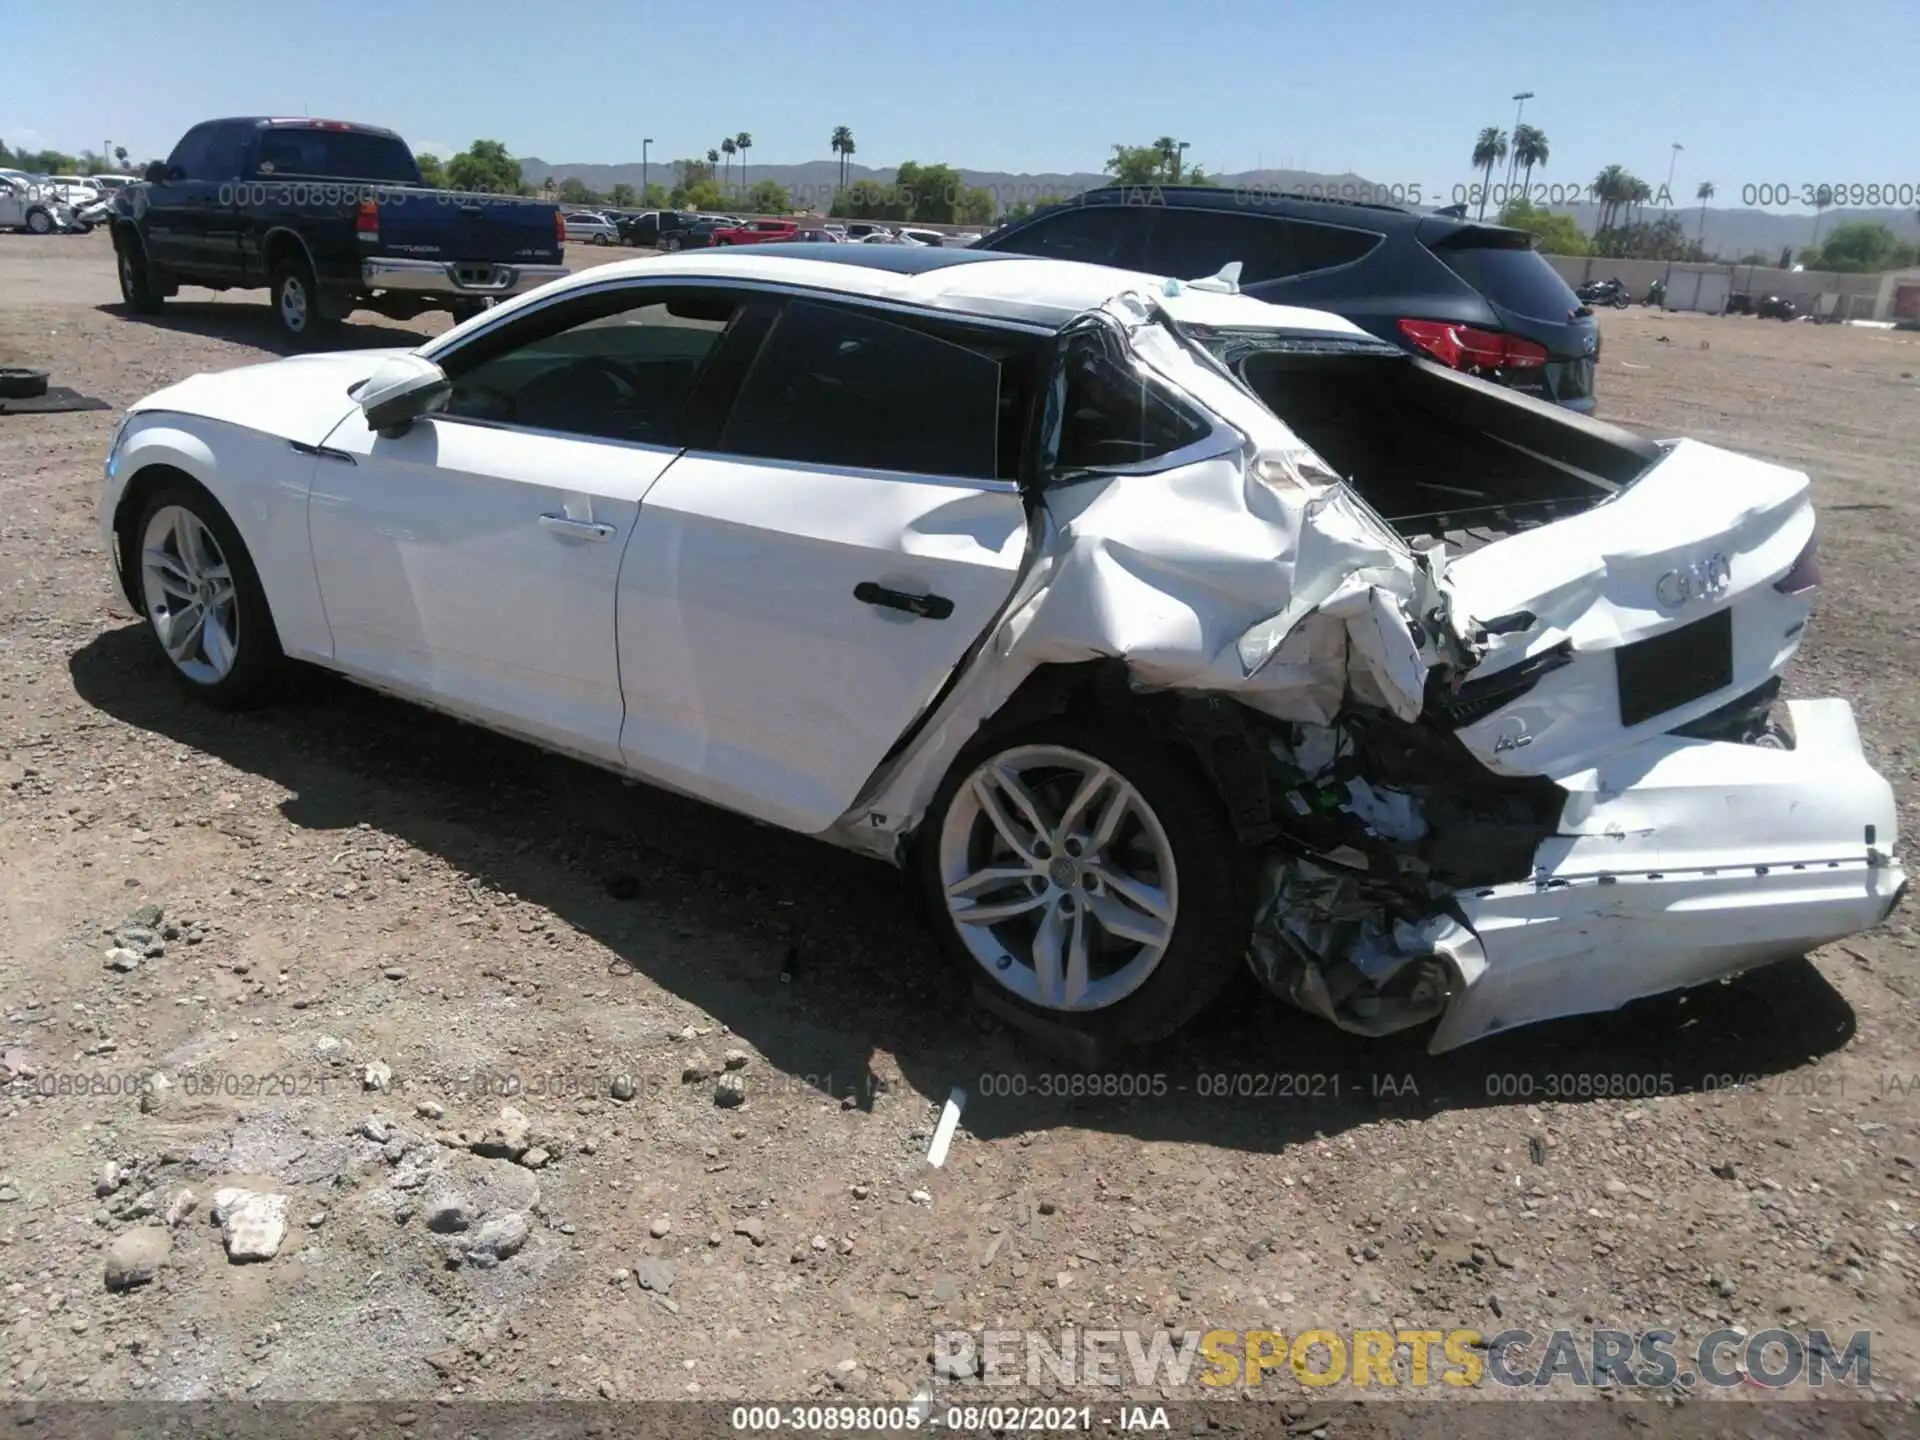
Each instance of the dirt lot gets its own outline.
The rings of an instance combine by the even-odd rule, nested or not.
[[[0,1253],[6,1398],[908,1398],[929,1376],[933,1332],[949,1326],[1332,1329],[1557,1327],[1873,1331],[1872,1384],[1882,1398],[1919,1395],[1920,946],[1907,911],[1880,932],[1712,989],[1428,1057],[1411,1041],[1355,1041],[1248,992],[1159,1053],[1128,1065],[1129,1099],[1060,1095],[1062,1066],[974,1012],[913,921],[891,872],[331,682],[262,715],[218,717],[183,702],[105,573],[93,501],[114,412],[0,418]],[[1913,835],[1919,726],[1920,336],[1634,311],[1604,315],[1603,413],[1656,435],[1687,433],[1808,469],[1817,477],[1828,584],[1794,687],[1852,698]],[[118,407],[190,373],[257,361],[275,350],[262,296],[184,298],[155,323],[120,313],[105,239],[0,237],[0,349]],[[230,1264],[207,1211],[227,1184],[290,1196],[286,1241],[266,1264]],[[198,1199],[151,1284],[107,1289],[108,1248],[186,1188]],[[938,1107],[955,1085],[971,1096],[947,1166],[924,1159]],[[398,344],[425,332],[359,316],[345,344]],[[722,1108],[710,1071],[734,1062],[746,1103]],[[1283,1368],[1252,1393],[1309,1396]],[[117,927],[138,968],[102,963]],[[496,1251],[453,1263],[491,1221]]]

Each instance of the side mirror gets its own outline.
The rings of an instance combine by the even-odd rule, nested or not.
[[[362,409],[369,428],[381,434],[396,435],[404,432],[413,421],[442,407],[450,394],[451,383],[437,364],[410,354],[391,358],[380,365],[369,378],[354,389],[353,397]]]
[[[164,161],[150,161],[145,170],[144,177],[146,182],[156,184],[164,183],[167,178],[167,167]]]

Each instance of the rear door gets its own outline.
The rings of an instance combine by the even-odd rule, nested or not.
[[[902,315],[798,299],[787,304],[755,361],[723,426],[677,461],[647,494],[621,575],[618,608],[620,670],[628,708],[621,750],[633,770],[771,823],[814,834],[834,823],[1010,597],[1027,552],[1028,519],[1016,480],[1036,338],[1020,332],[939,330]]]

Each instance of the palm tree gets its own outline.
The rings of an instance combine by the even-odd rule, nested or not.
[[[1515,161],[1522,169],[1522,190],[1523,196],[1529,193],[1531,172],[1536,166],[1544,168],[1549,158],[1549,144],[1547,135],[1537,127],[1529,124],[1520,124],[1513,131],[1512,150]]]
[[[1164,170],[1178,180],[1178,143],[1171,135],[1160,137],[1153,142],[1152,148],[1160,157]]]
[[[746,154],[751,148],[753,141],[750,132],[741,131],[734,138],[734,143],[741,157],[742,175],[740,183],[743,193],[746,187],[746,177],[747,161]]]
[[[855,150],[854,136],[849,126],[839,125],[834,128],[831,138],[831,148],[839,159],[839,188],[844,189],[846,185],[848,159]]]
[[[1716,194],[1716,187],[1712,181],[1703,181],[1697,186],[1696,197],[1701,203],[1701,211],[1695,246],[1703,250],[1704,220],[1708,201]]]
[[[1495,165],[1505,160],[1509,152],[1508,138],[1505,132],[1494,126],[1488,126],[1480,132],[1472,152],[1472,166],[1483,174],[1478,217],[1483,219],[1490,185],[1491,172]]]
[[[1821,222],[1824,210],[1833,204],[1834,194],[1830,185],[1822,184],[1816,188],[1814,199],[1816,211],[1816,221],[1811,248],[1817,248]]]
[[[1598,207],[1596,219],[1596,231],[1603,231],[1610,228],[1626,182],[1626,173],[1619,164],[1610,164],[1597,173],[1589,188],[1591,194]]]
[[[1628,201],[1629,224],[1634,223],[1633,207],[1643,205],[1651,201],[1653,193],[1647,182],[1636,177],[1630,177],[1630,185],[1627,197]]]
[[[714,148],[709,148],[705,158],[710,167],[714,169],[719,168],[722,157],[720,151]]]
[[[730,169],[732,158],[737,152],[737,146],[733,137],[729,136],[722,141],[718,148],[726,158],[726,170],[723,179],[723,189],[728,182],[726,177],[730,177]]]

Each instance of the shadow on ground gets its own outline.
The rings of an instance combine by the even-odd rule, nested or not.
[[[1424,1053],[1421,1034],[1370,1041],[1349,1036],[1265,997],[1250,981],[1176,1039],[1094,1078],[1081,1075],[972,1007],[967,983],[944,966],[897,873],[886,866],[586,767],[318,674],[293,701],[238,717],[206,710],[178,691],[140,624],[104,633],[71,656],[71,678],[84,701],[133,727],[166,736],[292,791],[282,810],[294,824],[322,831],[369,825],[486,883],[540,905],[659,984],[725,1023],[788,1077],[830,1077],[833,1093],[871,1104],[870,1062],[876,1050],[892,1054],[916,1091],[937,1100],[956,1084],[968,1088],[967,1130],[984,1139],[1060,1125],[1266,1152],[1385,1117],[1416,1118],[1448,1109],[1683,1092],[1794,1068],[1846,1044],[1855,1027],[1851,1009],[1808,961],[1795,960],[1690,993],[1643,1002],[1617,1014],[1538,1025],[1437,1057]],[[1087,1098],[1090,1083],[1120,1098]]]
[[[297,344],[282,334],[262,291],[260,305],[170,300],[158,315],[137,315],[120,302],[96,306],[99,313],[164,330],[182,331],[256,348],[281,357],[302,353],[388,348],[416,348],[430,337],[423,331],[405,328],[400,323],[364,317],[346,321],[314,343]]]

